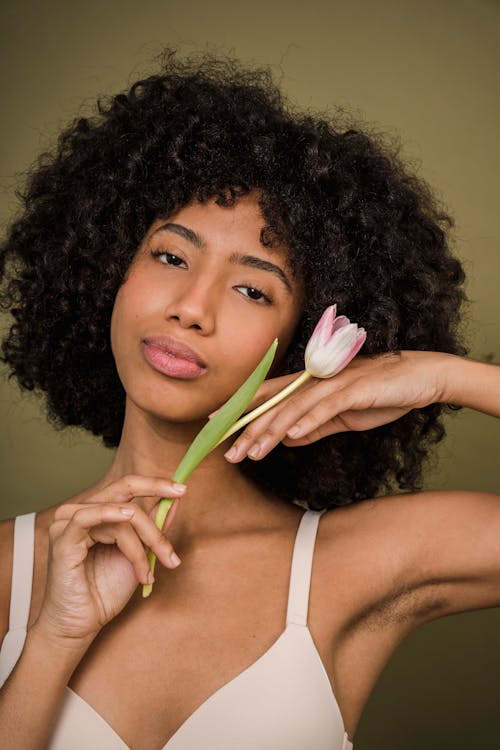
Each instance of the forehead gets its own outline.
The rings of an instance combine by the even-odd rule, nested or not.
[[[237,199],[233,206],[219,206],[214,199],[201,203],[195,200],[166,217],[156,219],[149,228],[146,237],[151,238],[166,222],[180,224],[194,231],[203,241],[205,247],[215,250],[219,248],[235,249],[236,244],[241,249],[248,248],[257,249],[264,253],[281,259],[286,265],[290,254],[289,248],[284,244],[273,244],[273,247],[267,247],[262,241],[262,232],[266,227],[266,222],[261,212],[256,193],[251,193]]]

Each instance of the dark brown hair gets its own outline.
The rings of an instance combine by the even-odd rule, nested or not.
[[[105,447],[118,446],[124,418],[125,393],[117,373],[108,337],[114,298],[143,236],[156,218],[167,216],[194,199],[204,201],[213,196],[224,206],[257,187],[266,224],[261,241],[270,248],[277,239],[289,246],[291,266],[306,281],[306,306],[279,374],[302,371],[305,345],[325,306],[336,302],[339,310],[368,331],[363,355],[404,350],[429,350],[467,354],[457,332],[464,295],[462,265],[450,251],[448,238],[452,220],[438,205],[427,185],[399,160],[397,149],[367,127],[346,126],[343,115],[326,117],[296,110],[286,102],[268,69],[247,69],[235,60],[210,56],[181,60],[169,48],[162,53],[158,72],[134,83],[127,92],[99,99],[94,117],[77,117],[60,135],[53,151],[41,154],[19,196],[25,205],[19,218],[12,222],[0,251],[0,306],[15,319],[2,343],[3,361],[22,388],[45,394],[48,421],[58,430],[73,424],[102,437]],[[423,462],[430,447],[445,435],[441,416],[447,405],[433,404],[371,431],[338,433],[305,447],[291,448],[280,444],[261,461],[244,460],[241,470],[288,501],[300,498],[314,509],[352,503],[390,489],[393,481],[403,490],[420,489]]]

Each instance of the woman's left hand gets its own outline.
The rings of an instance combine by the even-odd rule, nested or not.
[[[240,461],[247,456],[254,459],[261,459],[281,441],[287,446],[294,447],[312,443],[324,437],[338,432],[367,430],[394,421],[415,408],[421,408],[432,403],[443,401],[449,362],[455,355],[425,351],[401,351],[396,353],[387,353],[371,357],[358,355],[338,375],[323,379],[313,377],[285,399],[251,422],[241,433],[230,448],[235,450],[234,455],[227,451],[225,455],[230,462]],[[299,372],[264,381],[250,403],[247,412],[262,404],[297,378]],[[286,434],[293,426],[301,429],[293,437]],[[254,453],[256,445],[259,450]]]

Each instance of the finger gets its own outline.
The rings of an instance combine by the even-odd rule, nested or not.
[[[109,504],[89,505],[63,504],[56,509],[53,522],[49,525],[49,537],[51,544],[51,556],[58,560],[63,559],[65,564],[72,567],[81,564],[87,556],[89,548],[96,543],[90,536],[89,531],[94,527],[104,523],[124,524],[131,518],[123,512],[128,507]]]
[[[280,408],[271,414],[271,410],[260,418],[262,422],[255,420],[239,437],[235,444],[238,454],[230,454],[229,460],[240,460],[247,455],[253,459],[261,459],[281,441],[286,437],[301,437],[353,405],[353,400],[370,401],[371,397],[353,391],[352,384],[348,380],[348,386],[343,386],[346,380],[338,377],[334,379],[316,379],[306,385],[310,386],[302,391],[298,390],[287,399],[277,406]],[[292,436],[288,434],[290,429],[299,428],[301,433]],[[337,420],[334,427],[341,431],[341,423]]]
[[[347,412],[346,415],[338,415],[329,419],[325,422],[301,437],[293,438],[285,436],[281,442],[288,447],[297,447],[307,445],[315,442],[325,437],[335,434],[352,430],[343,418],[347,415],[355,414],[353,412]]]
[[[172,543],[165,537],[165,523],[162,531],[158,528],[151,517],[138,505],[132,502],[127,505],[125,509],[134,511],[133,516],[129,518],[130,525],[126,532],[135,532],[135,537],[141,544],[142,553],[144,553],[144,547],[151,549],[164,565],[171,568],[176,567],[178,563],[171,557],[175,553]],[[118,534],[125,534],[121,527],[118,530]],[[98,529],[98,533],[101,537],[103,532]],[[149,562],[146,557],[147,565],[149,570]],[[93,530],[91,536],[96,537]],[[167,516],[167,519],[170,515],[170,510]],[[173,520],[170,519],[169,526]],[[174,509],[174,517],[176,510]]]
[[[111,483],[104,488],[93,495],[86,502],[93,503],[97,502],[116,503],[128,502],[134,498],[146,497],[179,497],[185,494],[187,486],[161,477],[147,477],[139,475],[129,474]]]
[[[327,384],[323,381],[316,379],[313,383],[309,382],[304,390],[298,390],[247,426],[245,430],[241,433],[231,448],[225,455],[228,460],[234,462],[242,459],[247,455],[253,459],[260,459],[276,446],[286,434],[287,430],[319,402],[320,402],[331,389],[331,384]]]
[[[393,407],[391,408],[375,408],[360,411],[350,410],[321,421],[320,414],[316,419],[314,413],[309,414],[307,420],[299,420],[297,426],[300,431],[299,436],[293,438],[286,436],[282,442],[289,447],[296,447],[312,443],[326,436],[342,432],[368,430],[396,420],[412,409]],[[313,426],[316,421],[317,426]]]
[[[145,548],[150,548],[164,565],[170,568],[176,567],[178,563],[171,558],[174,553],[173,545],[156,526],[153,520],[134,502],[126,505],[117,506],[113,504],[84,505],[70,506],[69,510],[73,509],[73,514],[65,530],[66,541],[76,547],[84,543],[88,549],[98,541],[107,544],[115,543],[134,566],[137,575],[141,576],[141,569],[147,575],[149,564]],[[129,528],[125,531],[115,524],[123,519],[129,522]],[[105,515],[106,508],[111,516],[108,520]],[[147,579],[139,578],[143,582],[147,583]]]
[[[100,543],[108,545],[116,545],[121,552],[131,565],[133,569],[138,582],[145,584],[149,583],[149,579],[148,574],[150,570],[150,566],[147,554],[147,549],[133,528],[130,524],[103,524],[90,529],[89,534],[90,538],[96,543]],[[161,556],[157,555],[158,559],[165,563]]]

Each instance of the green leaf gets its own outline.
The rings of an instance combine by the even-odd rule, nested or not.
[[[202,429],[193,441],[177,468],[172,479],[177,482],[184,482],[193,470],[218,443],[223,436],[245,410],[268,373],[274,358],[279,339],[275,339],[268,350],[253,372],[227,402],[219,409],[217,413]]]

